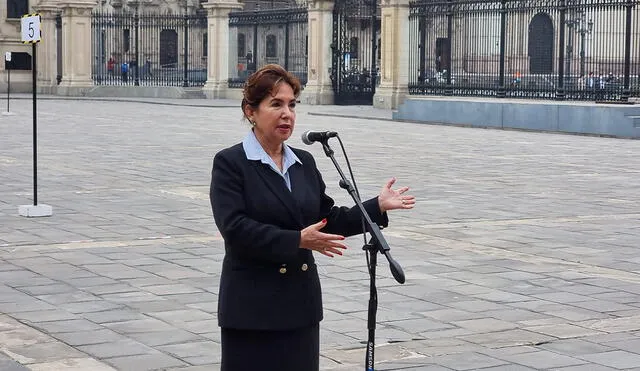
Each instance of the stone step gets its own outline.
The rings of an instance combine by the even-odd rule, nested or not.
[[[183,97],[183,98],[188,99],[206,99],[206,97],[201,88],[197,87],[199,88],[184,88]]]

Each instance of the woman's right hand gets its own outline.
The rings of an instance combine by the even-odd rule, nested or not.
[[[341,249],[347,249],[346,245],[336,241],[341,241],[345,239],[344,236],[320,232],[321,229],[325,227],[327,223],[326,218],[321,221],[304,228],[301,232],[300,247],[303,248],[317,251],[322,254],[331,257],[335,256],[332,254],[342,255]]]

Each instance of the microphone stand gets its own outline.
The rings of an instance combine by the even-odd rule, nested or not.
[[[334,156],[334,152],[328,144],[328,138],[320,141],[326,155],[330,158],[337,170],[341,178],[338,185],[349,193],[360,210],[364,221],[364,232],[369,232],[371,235],[371,239],[363,245],[363,250],[365,250],[370,257],[369,271],[370,277],[370,295],[368,309],[368,337],[365,361],[365,371],[374,371],[374,358],[375,338],[376,318],[378,302],[377,298],[376,277],[377,254],[380,253],[386,257],[389,263],[391,272],[396,281],[402,284],[405,282],[405,278],[404,273],[401,267],[390,255],[390,248],[383,235],[378,225],[372,221],[365,209],[355,189],[345,176]]]

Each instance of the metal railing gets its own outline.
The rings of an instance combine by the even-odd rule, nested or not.
[[[531,0],[527,1],[505,0],[474,1],[452,0],[418,0],[410,3],[409,94],[429,94],[467,96],[485,96],[580,100],[627,101],[630,96],[640,96],[640,30],[634,28],[640,15],[640,0]]]
[[[203,86],[207,78],[207,19],[205,14],[200,12],[193,14],[160,14],[119,11],[109,12],[96,11],[92,15],[92,77],[95,84],[102,85],[185,86]]]
[[[307,78],[308,13],[306,3],[299,3],[295,6],[277,9],[272,9],[234,12],[229,14],[230,43],[229,60],[229,86],[233,88],[239,88],[243,86],[248,76],[262,66],[271,63],[279,64],[299,78],[302,85],[306,84]]]

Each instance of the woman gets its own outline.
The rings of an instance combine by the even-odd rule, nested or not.
[[[210,197],[215,221],[224,240],[225,247],[218,301],[218,317],[221,333],[223,371],[265,370],[284,371],[313,371],[319,369],[319,323],[322,319],[321,287],[312,251],[331,257],[342,254],[344,237],[363,232],[358,208],[336,207],[332,199],[325,194],[325,185],[310,153],[283,144],[291,135],[295,125],[295,107],[300,88],[299,80],[278,65],[266,65],[250,76],[245,86],[242,111],[252,128],[243,141],[216,154],[213,163]],[[393,178],[383,188],[379,196],[363,202],[367,212],[376,223],[387,226],[387,210],[413,208],[416,198],[404,194],[408,187],[392,191]]]

